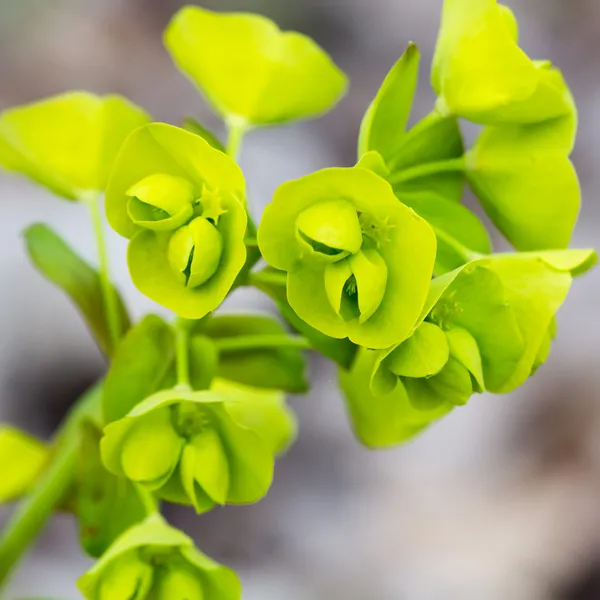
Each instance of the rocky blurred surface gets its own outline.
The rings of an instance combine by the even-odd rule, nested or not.
[[[368,453],[355,442],[348,427],[331,365],[313,360],[314,392],[292,400],[302,422],[299,442],[278,466],[275,485],[267,499],[254,507],[221,509],[199,519],[187,511],[169,508],[168,517],[191,532],[205,551],[241,570],[247,600],[401,600],[583,600],[600,598],[600,373],[597,366],[600,353],[599,272],[577,282],[569,301],[559,316],[559,336],[550,361],[531,382],[509,397],[478,397],[410,445],[392,451]],[[176,123],[182,115],[193,114],[211,126],[219,125],[189,84],[173,68],[159,40],[163,26],[182,2],[175,0],[0,0],[0,109],[72,88],[120,92],[149,109],[157,119]],[[425,68],[432,55],[441,0],[246,0],[206,0],[206,7],[259,11],[276,19],[282,26],[309,33],[328,49],[351,77],[352,89],[337,111],[316,122],[257,132],[246,143],[241,163],[247,172],[254,209],[259,213],[278,183],[325,166],[352,163],[361,115],[387,71],[411,39],[421,45],[423,70],[414,117],[425,115],[432,101]],[[104,367],[80,320],[58,291],[47,285],[26,262],[19,233],[29,222],[49,221],[91,260],[94,245],[83,207],[68,205],[19,180],[0,173],[0,197],[4,206],[0,228],[0,417],[47,436],[68,404]],[[509,3],[520,19],[524,46],[532,55],[550,58],[565,70],[580,107],[581,132],[574,159],[582,177],[584,207],[574,243],[581,246],[599,244],[600,204],[595,201],[600,185],[600,80],[596,58],[600,51],[600,4],[595,0],[514,0]],[[73,581],[89,562],[78,553],[74,524],[61,516],[54,521],[13,582],[8,599],[37,594],[77,598]],[[126,273],[123,241],[111,233],[110,246],[116,277],[136,315],[157,308],[133,290]],[[257,293],[235,295],[229,306],[270,307]]]

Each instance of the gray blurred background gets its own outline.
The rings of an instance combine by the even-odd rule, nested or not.
[[[599,600],[600,591],[600,276],[597,271],[577,282],[559,318],[559,336],[547,365],[515,394],[476,397],[408,446],[385,452],[366,451],[353,440],[336,387],[335,368],[319,359],[311,362],[314,392],[291,400],[301,424],[299,441],[278,465],[273,489],[264,501],[253,507],[221,509],[199,519],[186,510],[168,509],[168,518],[194,535],[203,551],[239,570],[244,581],[244,600]],[[219,126],[189,83],[176,72],[161,44],[161,32],[181,0],[0,0],[0,109],[71,89],[123,93],[150,111],[157,120],[178,123],[182,116],[194,115],[210,126]],[[204,0],[205,8],[260,11],[284,26],[313,36],[351,76],[351,90],[337,110],[318,121],[253,133],[244,145],[241,161],[249,182],[252,206],[258,214],[279,183],[326,166],[352,164],[360,118],[387,71],[412,39],[423,53],[422,76],[413,119],[429,112],[432,100],[427,69],[432,54],[442,0]],[[0,418],[47,438],[70,403],[105,367],[81,321],[62,295],[43,280],[26,261],[19,232],[33,221],[48,221],[89,259],[94,260],[94,241],[84,208],[61,201],[21,179],[0,174]],[[573,245],[599,245],[600,209],[600,1],[596,0],[510,0],[521,23],[522,45],[531,56],[551,59],[563,68],[580,107],[580,136],[574,159],[582,179],[584,207]],[[79,553],[75,525],[67,516],[55,518],[13,580],[6,599],[28,596],[79,598],[74,581],[91,562]],[[125,242],[110,232],[109,241],[115,276],[136,316],[159,309],[130,285],[124,261]],[[272,309],[260,296],[242,290],[228,306]]]

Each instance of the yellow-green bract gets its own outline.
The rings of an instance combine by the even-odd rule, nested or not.
[[[241,596],[240,582],[233,571],[215,562],[195,548],[191,539],[186,535],[168,525],[158,514],[154,514],[119,537],[101,558],[78,582],[81,591],[88,600],[182,600],[239,600]]]
[[[292,309],[309,325],[334,338],[348,338],[357,344],[374,348],[385,348],[406,339],[420,313],[429,287],[435,257],[436,241],[431,227],[411,209],[399,203],[387,181],[362,167],[326,169],[282,185],[276,192],[272,203],[266,207],[258,233],[258,242],[264,258],[272,266],[287,272],[287,296]]]
[[[555,326],[555,314],[565,300],[573,278],[591,268],[597,260],[595,252],[587,249],[498,255],[476,260],[433,281],[419,324],[410,339],[382,351],[363,350],[350,371],[341,371],[340,378],[357,435],[369,446],[386,446],[405,440],[455,406],[466,403],[473,392],[507,393],[519,386],[547,359]]]
[[[206,512],[218,504],[239,504],[256,502],[266,494],[272,481],[274,460],[273,451],[274,445],[236,420],[236,406],[230,414],[231,397],[215,391],[188,392],[175,389],[156,393],[135,406],[125,417],[108,425],[101,446],[103,461],[108,470],[143,485],[168,501],[183,504],[192,504],[198,513]]]
[[[104,191],[116,156],[123,141],[134,129],[148,122],[149,117],[143,110],[117,95],[99,96],[85,92],[70,92],[27,105],[7,110],[0,116],[0,165],[10,170],[22,173],[66,199],[78,200]]]
[[[117,159],[106,193],[106,209],[109,222],[118,233],[130,239],[128,261],[133,282],[142,293],[183,317],[200,318],[216,308],[224,299],[245,262],[246,254],[244,239],[247,223],[245,204],[245,182],[241,171],[234,161],[198,136],[179,128],[161,123],[152,123],[136,130],[126,141]]]
[[[217,112],[230,122],[242,127],[263,125],[316,116],[332,108],[345,92],[347,85],[346,77],[319,46],[308,37],[296,32],[282,32],[275,23],[260,15],[240,13],[215,13],[198,7],[186,6],[177,13],[165,32],[165,43],[175,63],[200,89]]]

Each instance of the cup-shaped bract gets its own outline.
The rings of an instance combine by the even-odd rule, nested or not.
[[[510,9],[498,4],[496,0],[445,0],[440,31],[432,69],[432,84],[440,99],[439,106],[442,111],[480,123],[489,124],[504,122],[531,123],[559,117],[571,111],[571,98],[559,72],[551,68],[548,63],[532,61],[519,47],[517,37],[517,23]]]
[[[346,77],[323,50],[310,38],[295,32],[283,32],[270,20],[260,15],[241,13],[217,13],[194,6],[186,6],[175,15],[166,30],[164,38],[165,44],[178,68],[196,84],[214,109],[227,120],[243,127],[266,125],[295,119],[315,117],[332,108],[344,94],[347,86]]]
[[[409,335],[422,309],[431,278],[436,250],[436,239],[431,227],[411,209],[398,202],[389,184],[373,172],[359,167],[326,169],[284,184],[277,190],[271,204],[266,207],[258,233],[258,241],[264,258],[272,266],[287,272],[287,297],[290,305],[299,317],[314,328],[333,338],[348,338],[356,344],[373,348],[385,348],[401,341]]]
[[[239,600],[241,596],[241,586],[237,575],[230,569],[215,562],[195,548],[192,540],[186,535],[170,526],[157,514],[153,514],[121,535],[91,569],[79,580],[78,585],[84,597],[90,600]]]
[[[142,109],[117,95],[98,96],[85,92],[70,92],[4,111],[0,116],[0,165],[11,171],[22,173],[62,197],[71,200],[79,200],[104,191],[118,151],[126,137],[136,128],[148,122],[149,117]]]
[[[116,232],[129,239],[128,262],[133,282],[142,293],[185,318],[200,318],[216,308],[224,299],[244,264],[246,257],[244,240],[247,224],[245,204],[245,182],[241,171],[232,159],[212,147],[202,138],[177,127],[160,123],[151,123],[134,131],[126,141],[117,159],[106,193],[106,209],[109,222]]]
[[[242,504],[256,502],[265,495],[272,481],[274,459],[271,447],[261,436],[238,421],[229,411],[230,397],[215,391],[189,392],[175,389],[156,393],[140,403],[123,418],[108,425],[101,443],[102,459],[107,469],[117,475],[124,476],[154,492],[160,497],[171,502],[193,505],[198,513],[206,512],[218,504]]]

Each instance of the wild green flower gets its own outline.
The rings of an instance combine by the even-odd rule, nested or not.
[[[217,13],[194,6],[185,6],[174,16],[165,33],[165,44],[175,63],[199,88],[216,111],[230,123],[241,128],[278,123],[300,118],[314,117],[332,108],[343,95],[347,86],[347,79],[324,51],[311,38],[295,32],[283,32],[270,20],[260,15],[243,13]]]
[[[206,512],[218,504],[239,504],[256,502],[265,495],[272,481],[274,459],[271,446],[256,433],[238,422],[230,411],[230,397],[214,391],[191,392],[175,389],[156,393],[137,405],[123,418],[108,425],[101,446],[103,462],[108,470],[143,485],[163,499],[180,504],[192,504],[198,513]]]
[[[507,393],[519,386],[547,359],[556,324],[555,315],[568,294],[573,277],[591,268],[597,259],[596,254],[588,249],[499,255],[479,259],[434,280],[419,324],[408,339],[385,350],[363,350],[351,370],[341,371],[340,379],[357,434],[368,446],[389,445],[403,441],[455,406],[465,404],[473,392]]]
[[[127,140],[118,158],[107,189],[106,206],[108,220],[116,232],[129,239],[128,262],[133,282],[142,293],[185,318],[200,318],[216,308],[226,296],[245,261],[246,255],[244,240],[247,222],[245,206],[245,182],[239,167],[226,155],[213,148],[199,136],[170,125],[154,123],[136,130]]]
[[[79,200],[104,191],[116,156],[123,141],[136,128],[148,122],[149,116],[141,109],[122,97],[114,95],[100,96],[85,92],[71,92],[7,110],[0,115],[0,165],[9,170],[22,173],[62,197],[71,200]]]
[[[212,560],[195,548],[192,540],[187,535],[169,526],[159,515],[154,514],[120,536],[100,559],[78,582],[79,589],[87,600],[239,600],[241,596],[240,582],[234,572]]]
[[[435,257],[435,235],[426,222],[396,199],[390,186],[373,172],[359,167],[326,169],[282,185],[276,192],[272,203],[266,207],[258,232],[258,242],[264,258],[272,266],[287,272],[287,299],[297,315],[312,327],[334,338],[348,338],[356,344],[374,348],[384,348],[407,338],[420,313],[427,294]]]

